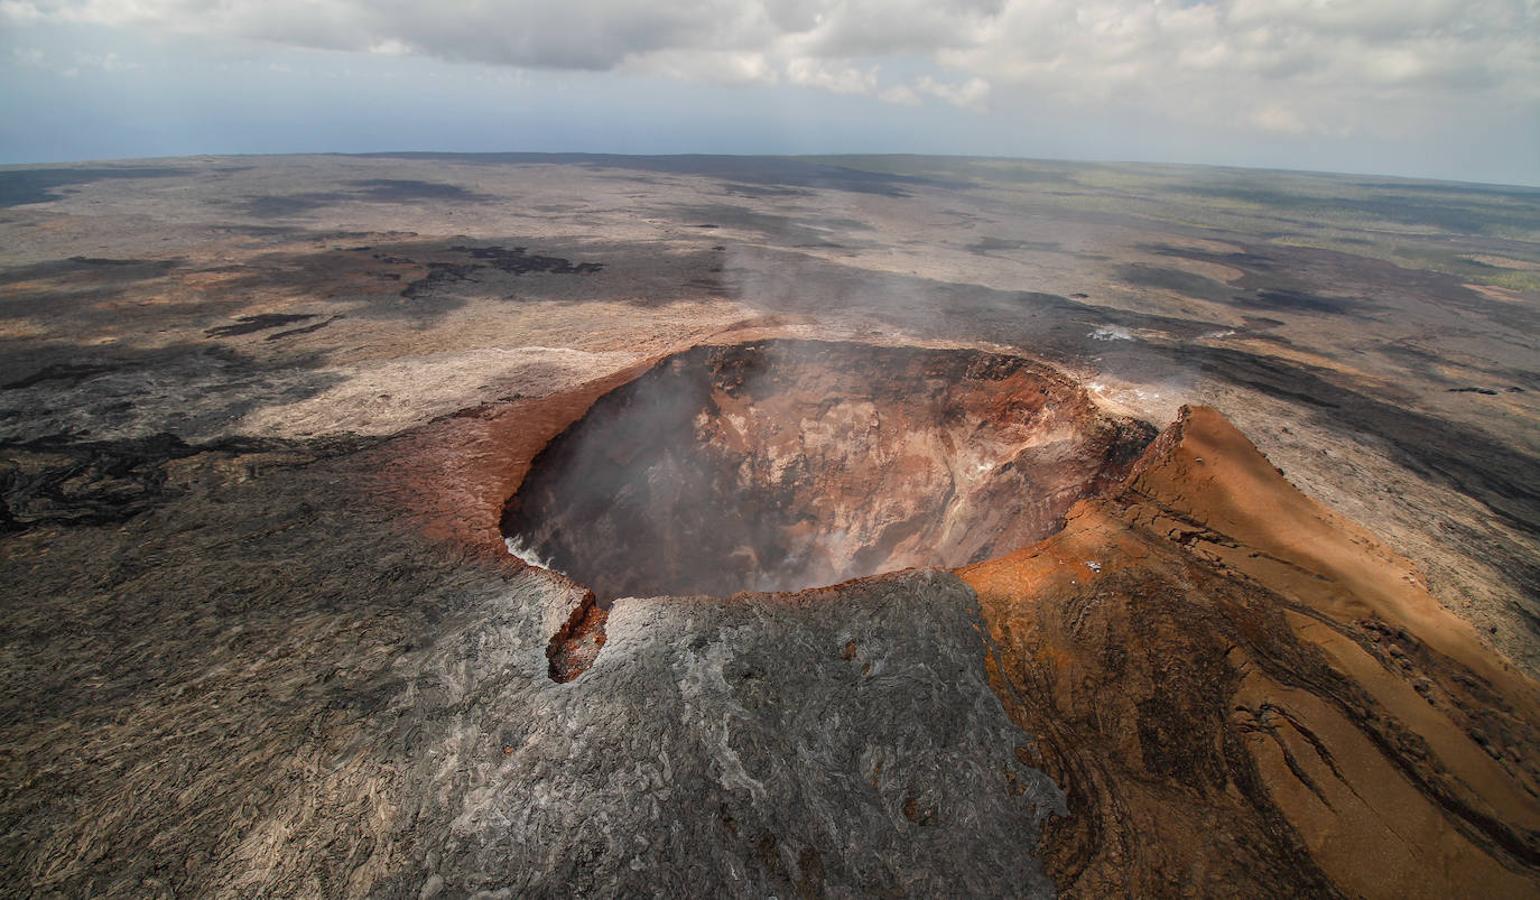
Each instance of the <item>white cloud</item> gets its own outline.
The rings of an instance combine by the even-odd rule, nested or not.
[[[77,51],[70,55],[70,63],[62,63],[57,55],[51,56],[40,48],[12,48],[12,60],[16,66],[51,71],[69,78],[75,78],[87,71],[98,71],[108,73],[122,73],[143,68],[142,64],[122,58],[117,52],[92,53]]]
[[[819,88],[840,94],[867,94],[876,89],[878,77],[877,68],[873,67],[864,70],[851,66],[842,66],[808,58],[798,58],[789,61],[786,65],[787,80],[794,85]]]
[[[33,4],[24,0],[0,0],[0,20],[8,21],[19,24],[37,22],[46,18],[44,13]]]
[[[95,68],[105,72],[122,72],[143,68],[140,63],[122,59],[117,53],[109,51],[101,54],[77,53],[77,63],[82,66]]]
[[[1296,135],[1305,133],[1310,130],[1301,117],[1292,110],[1281,106],[1271,105],[1257,109],[1251,117],[1251,122],[1263,131],[1288,135]]]
[[[21,26],[44,21],[123,26],[333,50],[429,56],[449,60],[527,68],[652,71],[676,77],[734,83],[786,83],[913,106],[927,99],[982,111],[1028,102],[1128,107],[1170,121],[1289,134],[1387,128],[1410,117],[1474,102],[1508,105],[1540,103],[1540,4],[1533,0],[882,0],[586,0],[444,0],[430,5],[410,0],[0,0],[0,25]],[[901,84],[883,83],[884,65],[915,73]]]
[[[411,52],[411,46],[403,41],[393,38],[388,38],[376,42],[368,47],[368,52],[378,55],[391,56],[404,56]]]
[[[915,84],[919,91],[941,99],[958,106],[973,109],[983,109],[990,91],[990,84],[981,78],[975,77],[961,83],[943,83],[925,75]]]
[[[623,64],[620,68],[681,79],[729,84],[774,84],[780,81],[781,73],[764,52],[754,51],[729,51],[664,50]]]
[[[913,89],[906,85],[896,85],[880,91],[878,98],[885,102],[905,106],[917,106],[922,102],[920,97]]]

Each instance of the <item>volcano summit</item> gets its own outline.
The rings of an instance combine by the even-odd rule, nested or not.
[[[957,566],[1034,542],[1054,531],[1073,502],[1118,479],[1154,432],[1132,420],[1107,417],[1072,383],[1048,367],[1017,357],[974,351],[765,340],[744,345],[700,347],[663,360],[636,380],[606,395],[538,457],[502,518],[508,539],[593,588],[601,598],[798,590],[914,566]]]

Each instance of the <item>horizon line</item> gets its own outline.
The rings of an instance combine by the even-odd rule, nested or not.
[[[840,159],[944,159],[1056,164],[1060,165],[1125,167],[1140,166],[1335,177],[1391,179],[1414,183],[1429,183],[1540,191],[1540,182],[1506,182],[1378,172],[1243,165],[1230,163],[1185,162],[1162,160],[1075,158],[956,153],[920,153],[907,151],[794,153],[680,152],[653,153],[582,150],[380,150],[358,151],[303,150],[276,152],[207,152],[153,156],[107,157],[0,163],[0,171],[50,168],[97,164],[119,164],[198,159],[243,159],[328,156],[365,158],[460,157],[602,157],[648,159],[743,159],[817,160]]]

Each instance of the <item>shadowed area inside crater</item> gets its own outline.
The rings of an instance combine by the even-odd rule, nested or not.
[[[621,596],[689,595],[802,589],[911,566],[958,566],[1037,541],[1057,529],[1068,506],[1117,479],[1154,434],[1148,425],[1103,414],[1081,389],[1048,367],[1019,357],[969,350],[880,347],[848,343],[768,341],[740,345],[698,347],[662,361],[637,379],[606,395],[539,455],[503,514],[502,528],[516,554],[566,573],[591,588],[603,603]]]

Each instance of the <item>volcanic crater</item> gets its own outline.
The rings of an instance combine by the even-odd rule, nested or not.
[[[1020,357],[971,349],[902,347],[779,339],[736,344],[699,346],[663,359],[633,380],[609,392],[541,451],[501,516],[503,533],[516,555],[555,569],[588,586],[604,609],[616,598],[795,591],[909,567],[966,565],[1038,541],[1060,528],[1065,512],[1078,500],[1119,481],[1156,432],[1148,424],[1106,414],[1073,382],[1041,363]]]

